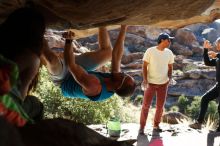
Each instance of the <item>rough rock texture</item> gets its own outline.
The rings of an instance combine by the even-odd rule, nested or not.
[[[134,144],[134,146],[208,146],[219,146],[220,139],[219,134],[220,136],[220,133],[214,133],[216,132],[208,133],[210,132],[206,129],[210,129],[206,127],[201,130],[196,130],[189,128],[188,124],[184,123],[176,124],[177,125],[172,125],[164,123],[161,123],[160,126],[162,128],[163,132],[159,133],[152,130],[152,123],[148,122],[146,126],[144,131],[145,135],[138,134],[139,124],[132,123],[128,123],[122,124],[122,130],[120,138],[117,140],[121,140],[137,138],[137,143]],[[108,136],[107,131],[104,127],[106,126],[104,125],[90,125],[89,127],[93,129],[101,134],[105,136]]]
[[[169,113],[165,113],[162,117],[162,121],[165,123],[172,124],[176,124],[180,123],[184,120],[188,120],[188,117],[183,114],[179,112],[167,112]]]
[[[214,22],[209,24],[203,24],[199,23],[194,25],[187,26],[183,28],[177,29],[168,29],[156,28],[152,26],[129,26],[126,34],[125,45],[125,52],[122,58],[122,63],[121,67],[122,71],[128,73],[135,78],[137,86],[135,93],[132,97],[134,100],[139,95],[143,95],[143,91],[140,86],[142,81],[142,59],[145,52],[147,48],[157,45],[157,36],[162,32],[166,32],[175,37],[171,44],[170,48],[176,56],[174,66],[173,78],[177,83],[170,85],[168,92],[168,97],[179,96],[183,94],[189,97],[200,96],[203,94],[215,84],[215,67],[209,67],[204,65],[202,54],[203,54],[203,47],[200,38],[205,38],[209,40],[211,37],[207,36],[203,36],[204,29],[205,30],[213,28],[220,31],[220,24],[219,20]],[[98,46],[98,41],[97,34],[89,37],[79,39],[73,43],[77,46],[77,53],[84,53],[84,52],[97,50]],[[55,31],[51,29],[48,29],[45,35],[49,43],[50,47],[63,47],[63,42],[61,35],[62,31]],[[115,29],[110,31],[109,32],[113,46],[115,42],[118,34],[119,29]],[[98,70],[106,72],[110,70],[109,64]],[[168,98],[169,101],[165,104],[170,107],[176,98]],[[214,40],[220,35],[215,36],[213,40]],[[214,47],[212,51],[216,51]]]
[[[219,8],[220,0],[171,0],[167,1],[161,0],[62,0],[64,1],[56,0],[0,0],[0,23],[14,10],[25,5],[26,1],[31,1],[35,3],[37,8],[45,15],[47,21],[50,26],[62,26],[62,28],[68,28],[83,29],[94,28],[100,26],[114,24],[144,25],[153,25],[163,27],[175,28],[180,27],[191,24],[200,22],[204,23],[211,22],[216,19],[220,17]],[[85,32],[85,34],[89,32]]]
[[[19,132],[22,138],[22,140],[25,144],[25,146],[132,146],[132,144],[137,140],[133,140],[121,141],[119,142],[103,136],[93,130],[92,130],[86,126],[80,123],[77,123],[73,121],[59,118],[60,119],[51,119],[43,120],[34,124],[27,125],[21,128],[19,128]],[[14,135],[10,136],[13,137]]]

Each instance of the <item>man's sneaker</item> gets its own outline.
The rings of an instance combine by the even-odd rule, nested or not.
[[[156,127],[154,127],[153,130],[155,132],[162,132],[162,129],[158,126]]]
[[[140,128],[138,132],[139,134],[144,135],[144,129],[142,129]]]
[[[189,125],[190,128],[197,129],[201,129],[202,128],[202,124],[198,122],[196,122],[194,123]]]

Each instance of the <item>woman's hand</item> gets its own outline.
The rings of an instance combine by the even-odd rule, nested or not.
[[[213,47],[209,41],[207,40],[205,40],[203,46],[203,47],[207,49],[211,49]]]
[[[213,59],[217,57],[217,53],[213,51],[209,51],[208,54],[209,58]]]

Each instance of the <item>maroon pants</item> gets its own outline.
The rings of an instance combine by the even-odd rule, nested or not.
[[[168,83],[166,83],[161,85],[155,84],[148,84],[148,87],[145,89],[143,103],[142,102],[142,107],[140,121],[140,125],[142,129],[144,129],[148,115],[149,109],[151,105],[153,96],[156,94],[156,111],[154,119],[154,127],[158,127],[161,120],[161,117],[163,113],[164,104],[166,100],[167,92]]]

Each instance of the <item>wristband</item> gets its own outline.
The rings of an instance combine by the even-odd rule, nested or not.
[[[67,44],[71,44],[73,40],[71,39],[66,39],[65,42]]]

